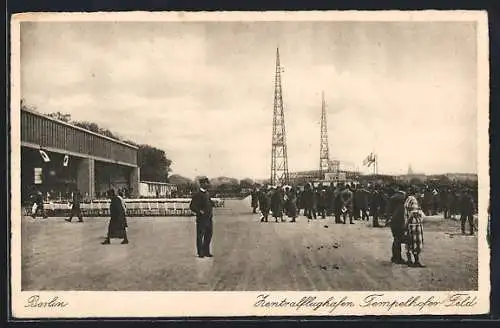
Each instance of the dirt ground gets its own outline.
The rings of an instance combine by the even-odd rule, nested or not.
[[[373,228],[365,221],[355,221],[354,225],[334,224],[332,218],[308,222],[302,215],[296,223],[259,223],[259,214],[251,214],[248,201],[227,200],[225,208],[215,209],[213,247],[214,258],[199,259],[195,255],[195,223],[193,217],[145,217],[128,219],[130,245],[120,245],[120,240],[113,240],[111,245],[100,245],[104,239],[109,218],[85,218],[85,223],[66,223],[63,218],[35,219],[22,217],[22,290],[99,291],[248,291],[279,290],[302,291],[428,290],[477,290],[478,273],[477,236],[461,236],[458,221],[445,220],[441,217],[426,218],[424,223],[425,239],[423,258],[426,268],[412,268],[402,265],[394,265],[390,263],[392,236],[389,228]]]

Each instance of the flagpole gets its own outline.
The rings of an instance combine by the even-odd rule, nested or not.
[[[373,144],[372,153],[374,157],[374,175],[377,175],[378,173],[378,155],[375,150],[375,148],[377,144],[377,133],[374,132],[374,139],[373,137],[374,142]]]

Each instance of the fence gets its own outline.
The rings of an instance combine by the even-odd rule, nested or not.
[[[127,216],[133,217],[148,216],[192,216],[193,212],[189,209],[190,199],[125,199],[126,210]],[[95,200],[91,202],[82,202],[80,207],[83,215],[89,217],[109,216],[110,200]],[[53,216],[58,217],[65,216],[69,216],[71,211],[71,204],[67,202],[49,202],[44,204],[44,208],[48,216]],[[215,207],[224,207],[224,200],[213,197],[212,201]],[[29,215],[31,211],[31,206],[24,208],[24,214]]]

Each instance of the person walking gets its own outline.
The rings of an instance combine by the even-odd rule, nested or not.
[[[110,244],[110,239],[114,238],[123,239],[122,244],[128,244],[129,242],[126,229],[128,226],[126,218],[126,215],[122,201],[113,189],[108,192],[108,196],[111,200],[110,207],[110,220],[108,226],[108,232],[105,241],[101,244],[105,245]]]
[[[470,230],[469,234],[474,236],[474,220],[473,218],[475,206],[473,197],[472,196],[470,190],[464,190],[460,203],[461,227],[462,234],[466,234],[466,221],[468,221],[469,226]]]
[[[65,219],[67,222],[71,222],[73,217],[78,217],[78,222],[83,222],[83,218],[81,210],[81,195],[78,189],[75,189],[75,190],[72,195],[72,206],[70,216],[69,218]]]
[[[37,213],[40,212],[42,216],[43,219],[47,219],[47,216],[44,207],[44,202],[43,195],[41,191],[38,191],[35,196],[34,205],[33,203],[32,210],[32,218],[35,219],[36,219]]]
[[[199,191],[193,195],[190,204],[190,210],[196,214],[196,240],[197,254],[199,258],[209,257],[213,257],[210,251],[210,245],[213,233],[213,206],[208,189],[209,185],[209,181],[207,177],[203,177],[199,179]]]

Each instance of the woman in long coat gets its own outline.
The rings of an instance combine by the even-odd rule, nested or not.
[[[262,188],[259,192],[259,206],[261,213],[262,217],[261,218],[261,222],[268,222],[268,218],[270,207],[271,200],[269,199],[271,198],[269,188]]]
[[[415,196],[416,192],[414,188],[410,188],[407,199],[404,204],[405,211],[406,243],[406,247],[408,259],[408,266],[417,267],[424,267],[420,260],[420,255],[422,251],[424,241],[422,220],[423,214],[417,199]],[[415,260],[412,262],[412,254]]]
[[[310,183],[308,183],[304,186],[304,190],[302,194],[302,204],[304,208],[304,216],[306,216],[308,220],[316,219],[316,216],[314,204],[314,193],[315,193]]]
[[[287,217],[288,215],[291,219],[292,218],[291,222],[296,222],[296,218],[298,214],[297,211],[297,200],[296,193],[294,189],[290,187],[287,187],[286,194],[286,200],[285,204],[287,212]]]
[[[109,190],[109,196],[111,200],[110,207],[110,219],[108,227],[108,233],[105,241],[102,243],[103,245],[110,244],[110,238],[116,238],[123,239],[122,244],[128,244],[128,241],[126,229],[128,226],[127,224],[125,206],[123,200],[118,196],[116,195],[114,190]]]
[[[272,214],[276,221],[277,223],[279,217],[283,222],[283,212],[284,200],[282,190],[281,188],[276,188],[273,193],[271,197],[271,208]]]

